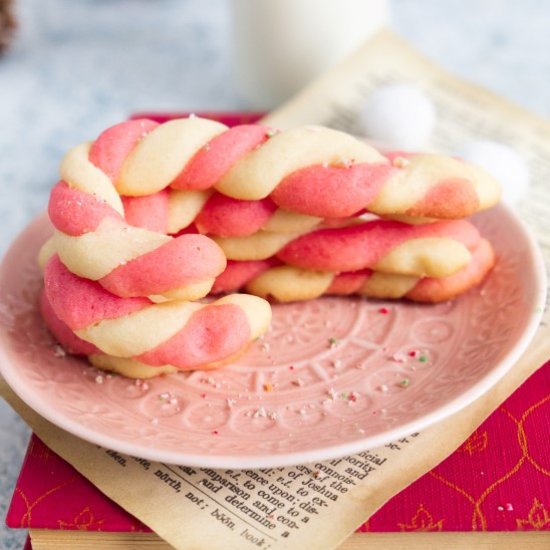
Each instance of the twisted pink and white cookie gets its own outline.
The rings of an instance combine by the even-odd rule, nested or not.
[[[214,294],[243,289],[250,293],[266,298],[272,298],[279,302],[297,301],[313,299],[325,294],[336,295],[358,295],[375,298],[392,299],[406,298],[414,301],[435,303],[451,299],[478,285],[492,268],[495,260],[493,249],[487,240],[481,239],[475,248],[468,264],[454,274],[439,278],[387,273],[365,269],[358,271],[339,273],[302,269],[287,265],[276,259],[244,261],[229,261],[225,271],[217,278],[212,290]]]
[[[400,156],[390,160],[368,145],[344,133],[321,127],[303,127],[277,133],[259,125],[242,125],[229,129],[222,124],[206,119],[190,118],[174,120],[160,125],[145,119],[120,123],[101,134],[91,147],[81,146],[72,152],[62,165],[62,174],[77,156],[84,156],[113,182],[120,195],[128,197],[151,197],[146,201],[149,205],[154,202],[166,232],[175,233],[197,218],[199,228],[208,233],[235,236],[272,225],[280,232],[281,221],[290,222],[288,211],[297,216],[297,223],[305,223],[301,216],[328,218],[350,217],[364,210],[381,215],[400,215],[443,218],[460,218],[492,205],[499,199],[499,188],[494,179],[483,170],[450,157],[431,155]],[[234,213],[231,221],[224,221],[228,210]],[[151,198],[167,189],[171,192]]]
[[[119,364],[134,364],[158,368],[158,374],[168,371],[212,368],[242,353],[250,342],[267,330],[270,320],[270,307],[265,300],[250,295],[231,295],[208,304],[178,300],[155,304],[145,297],[121,298],[105,290],[99,283],[74,275],[61,262],[57,256],[53,256],[46,264],[44,273],[45,291],[42,301],[42,312],[48,325],[56,337],[67,346],[67,351],[93,356],[106,355],[119,359]],[[124,374],[132,376],[131,371]]]
[[[346,226],[319,229],[303,233],[291,233],[281,234],[262,231],[248,237],[214,238],[224,252],[228,260],[264,260],[274,257],[289,265],[303,269],[334,272],[356,271],[368,268],[377,271],[422,277],[444,277],[452,274],[466,266],[470,261],[472,253],[481,238],[477,229],[470,223],[464,220],[450,220],[418,225],[413,225],[387,220],[362,221],[349,219]]]
[[[165,234],[158,213],[162,198],[159,194],[141,198],[129,204],[114,185],[125,156],[153,123],[142,122],[125,127],[124,134],[113,135],[108,132],[91,146],[83,145],[69,152],[61,166],[62,180],[52,189],[48,212],[55,227],[54,237],[41,254],[43,262],[47,305],[42,305],[43,312],[53,332],[69,346],[86,353],[93,362],[105,362],[105,356],[109,356],[109,366],[132,376],[143,372],[144,366],[157,368],[158,374],[175,369],[184,370],[217,366],[243,352],[251,341],[267,330],[271,316],[269,305],[263,299],[252,296],[227,297],[212,304],[200,304],[192,301],[207,295],[216,277],[225,267],[227,261],[219,246],[206,236],[191,234],[174,237]],[[132,217],[142,216],[145,211],[148,215],[147,227],[137,227],[130,223]],[[98,354],[82,348],[82,341],[98,349]]]

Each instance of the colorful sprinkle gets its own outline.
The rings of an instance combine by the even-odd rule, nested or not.
[[[390,313],[390,311],[389,309],[385,307],[382,307],[378,309],[378,312],[381,314],[386,315]]]
[[[263,386],[263,390],[266,392],[272,392],[273,390],[273,385],[270,383],[264,383]]]
[[[410,379],[408,378],[403,378],[399,383],[398,385],[403,388],[408,387],[410,384]]]

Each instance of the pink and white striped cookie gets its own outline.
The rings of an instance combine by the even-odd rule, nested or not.
[[[433,277],[421,277],[396,273],[386,273],[369,269],[338,273],[303,269],[288,265],[275,258],[267,260],[229,261],[226,270],[217,278],[212,290],[213,295],[242,289],[253,294],[280,302],[299,301],[317,298],[323,295],[359,295],[372,298],[389,299],[399,299],[403,298],[415,301],[433,303],[450,300],[478,285],[486,276],[496,262],[494,252],[488,240],[481,239],[473,251],[469,263],[464,267],[451,275],[437,278]]]

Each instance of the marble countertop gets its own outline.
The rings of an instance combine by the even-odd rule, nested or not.
[[[229,45],[229,2],[225,0],[159,0],[155,2],[131,0],[17,0],[19,33],[11,51],[0,60],[0,215],[1,222],[0,255],[27,222],[45,207],[48,191],[57,176],[57,166],[62,155],[71,146],[98,134],[102,129],[136,111],[157,110],[246,109],[246,105],[232,84]],[[502,0],[416,0],[392,0],[393,26],[422,51],[448,69],[493,90],[547,117],[550,113],[550,88],[546,79],[550,76],[550,8],[544,0],[513,2]],[[28,438],[28,429],[6,405],[0,402],[0,517],[3,521]],[[21,548],[25,533],[10,532],[0,525],[0,549]]]

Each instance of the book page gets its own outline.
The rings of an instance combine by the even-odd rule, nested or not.
[[[437,464],[461,444],[489,414],[550,356],[550,316],[547,310],[535,340],[517,364],[494,388],[468,407],[430,428],[379,448],[344,458],[292,467],[254,470],[221,470],[164,464],[134,458],[84,442],[60,430],[39,416],[20,401],[4,382],[0,382],[0,391],[45,442],[106,494],[178,549],[273,549],[334,548],[391,497]],[[482,137],[502,141],[516,148],[528,159],[533,178],[532,192],[521,206],[521,213],[535,229],[548,263],[550,256],[550,237],[546,220],[550,218],[550,137],[550,125],[494,96],[450,76],[427,61],[406,44],[384,31],[345,62],[328,73],[266,119],[269,124],[283,128],[306,123],[324,124],[354,132],[358,110],[366,93],[379,83],[408,80],[421,84],[436,104],[439,118],[432,145],[435,149],[452,152],[457,144]],[[366,546],[370,535],[364,534]]]

